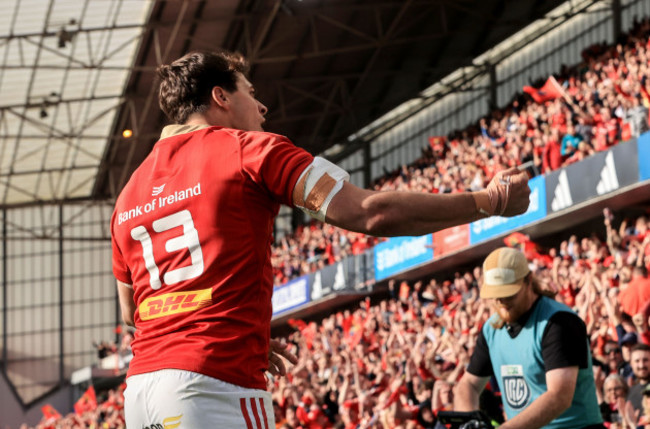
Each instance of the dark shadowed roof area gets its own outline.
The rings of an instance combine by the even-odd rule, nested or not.
[[[166,121],[158,107],[155,66],[172,61],[189,51],[222,48],[240,51],[248,57],[252,65],[250,78],[256,87],[259,99],[269,108],[267,130],[289,136],[296,144],[317,155],[337,143],[346,143],[347,137],[460,67],[470,65],[473,59],[564,2],[560,0],[513,1],[495,0],[160,0],[96,2],[89,0],[0,0],[7,15],[0,19],[1,52],[0,86],[3,96],[0,102],[0,203],[6,206],[46,201],[115,197],[135,168],[150,151]],[[134,132],[128,139],[122,133],[127,128]],[[27,15],[34,6],[38,14]],[[31,27],[23,23],[29,16]],[[7,90],[16,96],[9,100]]]

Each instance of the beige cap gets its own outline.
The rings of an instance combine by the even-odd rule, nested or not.
[[[480,292],[480,298],[505,298],[516,294],[521,288],[523,284],[522,280],[530,272],[527,260],[523,253],[513,248],[504,247],[495,250],[488,255],[483,264],[483,282]]]

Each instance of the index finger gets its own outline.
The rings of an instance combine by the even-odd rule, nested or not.
[[[510,179],[510,183],[528,183],[528,182],[530,178],[529,172],[525,169],[520,170],[516,167],[515,167],[513,172],[512,172],[507,175]]]
[[[294,364],[298,363],[298,358],[292,353],[288,350],[288,344],[283,343],[277,340],[271,339],[271,348],[274,353],[282,356]]]

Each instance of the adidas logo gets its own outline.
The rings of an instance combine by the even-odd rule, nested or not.
[[[162,193],[166,184],[163,184],[163,185],[156,187],[154,185],[152,192],[152,196],[156,196]]]
[[[571,196],[566,170],[563,170],[560,174],[558,180],[558,184],[554,191],[554,198],[551,203],[551,207],[553,211],[557,211],[568,207],[574,204]]]
[[[597,185],[596,190],[599,196],[612,191],[619,188],[619,182],[617,176],[613,155],[614,154],[610,151],[606,157],[605,161],[605,165],[599,174],[601,179]]]

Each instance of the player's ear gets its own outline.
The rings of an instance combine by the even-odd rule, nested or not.
[[[222,87],[216,86],[212,88],[211,97],[212,101],[220,107],[226,109],[229,101],[229,94]]]

